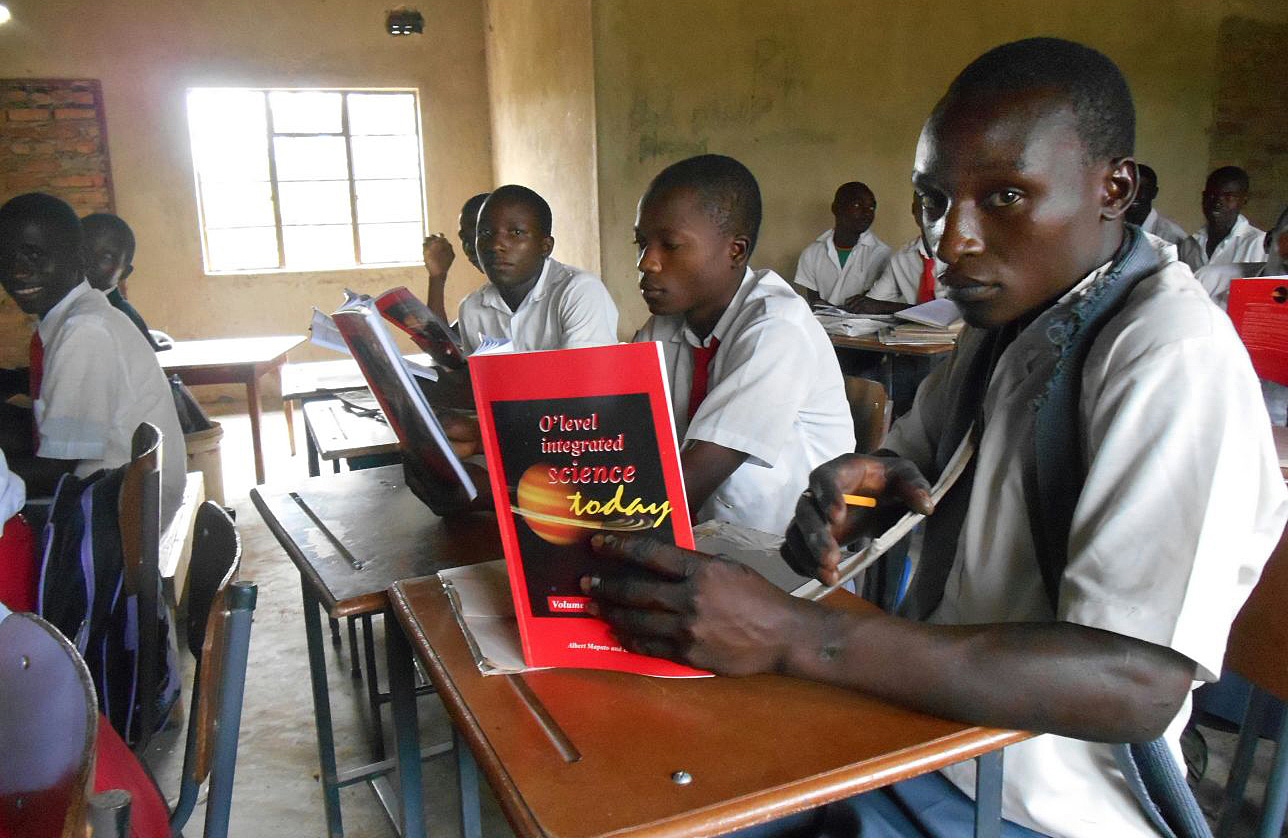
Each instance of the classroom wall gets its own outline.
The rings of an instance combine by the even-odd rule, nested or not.
[[[1047,33],[1090,43],[1120,62],[1132,86],[1138,109],[1138,155],[1159,171],[1159,209],[1191,230],[1201,222],[1197,200],[1208,166],[1217,78],[1218,30],[1228,16],[1282,21],[1288,7],[1277,0],[1165,0],[1125,3],[1120,0],[988,0],[967,4],[911,0],[900,3],[837,0],[741,2],[737,0],[618,0],[593,6],[602,272],[623,305],[622,326],[641,323],[648,313],[638,297],[630,234],[636,201],[650,178],[667,163],[700,152],[728,153],[746,162],[761,182],[765,208],[762,237],[752,262],[790,276],[801,248],[832,223],[828,208],[835,185],[854,178],[868,182],[879,200],[874,232],[894,247],[916,234],[909,210],[911,155],[924,117],[955,74],[976,55],[999,42]]]
[[[481,0],[422,0],[417,5],[426,18],[425,35],[394,39],[383,31],[387,0],[182,0],[135,0],[107,3],[90,0],[6,0],[15,20],[0,28],[0,77],[68,77],[101,79],[104,92],[117,210],[136,230],[139,245],[129,289],[132,300],[153,326],[180,338],[301,333],[306,327],[310,307],[334,308],[346,286],[371,293],[402,283],[424,294],[424,267],[206,277],[203,272],[184,99],[189,86],[279,86],[418,87],[421,95],[429,227],[454,232],[460,201],[492,183],[490,138]],[[465,292],[449,287],[449,309]],[[473,269],[461,259],[453,274]],[[8,356],[0,364],[20,362]]]
[[[485,0],[488,78],[496,184],[518,183],[536,190],[552,207],[556,260],[599,273],[600,254],[595,157],[595,120],[591,26],[591,0]]]

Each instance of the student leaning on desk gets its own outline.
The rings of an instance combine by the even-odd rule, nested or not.
[[[627,648],[731,675],[773,672],[844,685],[960,721],[1048,733],[1007,750],[1002,834],[1096,838],[1158,834],[1115,765],[1113,743],[1163,740],[1179,774],[1179,741],[1193,682],[1217,678],[1228,630],[1288,518],[1288,503],[1251,363],[1228,322],[1181,263],[1122,220],[1138,186],[1133,161],[1134,111],[1126,82],[1109,58],[1077,44],[1044,37],[1001,46],[973,62],[954,82],[922,128],[913,176],[929,241],[948,268],[943,278],[968,323],[956,354],[924,382],[911,413],[895,424],[881,457],[845,455],[813,471],[782,552],[797,569],[834,582],[840,545],[877,530],[907,508],[929,513],[928,485],[964,436],[978,443],[973,464],[930,516],[918,574],[899,615],[845,613],[786,596],[744,567],[626,536],[599,536],[596,549],[627,560],[623,569],[585,578],[582,584]],[[850,800],[826,814],[877,835],[969,834],[950,825],[972,810],[970,768],[958,767]],[[876,511],[846,508],[842,492],[876,496]],[[941,831],[914,831],[917,818]]]

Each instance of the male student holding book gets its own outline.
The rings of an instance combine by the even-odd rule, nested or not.
[[[25,480],[28,495],[50,495],[63,473],[86,476],[99,469],[117,467],[130,461],[132,436],[140,422],[151,422],[163,433],[162,520],[167,523],[181,503],[185,480],[186,452],[171,390],[150,346],[133,323],[83,278],[81,263],[81,224],[69,205],[47,194],[31,193],[14,198],[0,208],[0,283],[23,311],[40,319],[31,343],[31,394],[38,440],[34,453],[11,433],[3,434],[11,469]]]
[[[1193,681],[1217,678],[1229,628],[1283,529],[1288,502],[1253,370],[1227,319],[1207,298],[1185,265],[1122,221],[1137,186],[1133,162],[1134,110],[1126,82],[1109,58],[1078,44],[1042,37],[997,47],[964,69],[934,109],[918,142],[913,174],[929,238],[948,268],[944,278],[968,323],[955,355],[924,382],[912,412],[894,426],[881,456],[846,455],[814,471],[782,552],[795,567],[834,583],[840,545],[882,528],[903,511],[932,512],[928,487],[963,438],[974,439],[978,453],[928,519],[920,566],[898,615],[850,613],[787,597],[742,567],[622,535],[598,538],[600,550],[629,562],[582,581],[626,648],[733,675],[773,672],[847,686],[963,722],[1047,733],[1006,750],[1003,835],[1096,838],[1159,834],[1116,766],[1114,743],[1166,741],[1158,765],[1182,774],[1178,742]],[[861,835],[969,835],[973,769],[964,764],[845,802],[827,815],[863,825]],[[877,497],[877,511],[847,508],[842,492]]]
[[[549,206],[535,191],[519,185],[505,185],[490,193],[479,212],[475,241],[479,263],[490,281],[461,301],[458,318],[461,341],[468,354],[478,348],[481,336],[511,339],[516,352],[616,344],[617,310],[603,282],[593,275],[549,258],[555,241],[551,235],[551,214]]]

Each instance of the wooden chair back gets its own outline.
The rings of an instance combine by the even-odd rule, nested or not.
[[[1233,623],[1225,657],[1225,668],[1237,673],[1267,693],[1282,701],[1288,701],[1288,611],[1288,599],[1288,527],[1286,529],[1263,570],[1259,581]]]
[[[97,724],[97,702],[89,671],[73,645],[46,621],[36,615],[13,613],[0,620],[0,832],[28,838],[61,838],[84,835],[87,797],[90,791]]]
[[[161,648],[166,639],[158,637],[156,629],[159,610],[159,569],[161,474],[161,432],[150,423],[141,423],[132,437],[132,457],[124,475],[118,502],[118,512],[124,562],[123,581],[126,591],[138,596],[139,674],[137,681],[138,694],[143,697],[138,741],[132,745],[141,754],[157,725],[155,697],[158,693]]]
[[[204,837],[223,838],[227,835],[251,624],[257,590],[255,584],[236,581],[240,570],[241,543],[233,521],[219,505],[209,501],[200,506],[196,516],[192,566],[189,573],[187,641],[197,663],[179,799],[169,821],[177,834],[192,813],[202,783],[209,779]]]
[[[850,408],[855,430],[856,442],[856,453],[868,453],[879,448],[889,428],[892,406],[883,385],[878,382],[857,376],[844,376],[845,391]]]

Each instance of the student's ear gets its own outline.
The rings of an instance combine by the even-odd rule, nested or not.
[[[746,265],[751,251],[751,245],[750,238],[742,233],[733,237],[730,242],[729,249],[729,254],[731,261],[731,265],[735,267],[742,267]]]
[[[541,248],[543,257],[549,257],[553,249],[554,243],[554,237],[547,235],[542,239]]]
[[[1135,161],[1129,157],[1111,159],[1104,177],[1102,200],[1102,218],[1109,220],[1119,218],[1131,205],[1139,188],[1139,182]]]
[[[124,268],[118,280],[118,284],[127,280],[132,273],[134,268],[132,264],[127,264]]]

